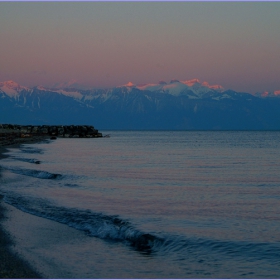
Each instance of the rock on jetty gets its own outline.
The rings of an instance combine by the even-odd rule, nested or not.
[[[9,145],[22,142],[24,142],[19,139],[32,139],[36,140],[37,138],[49,136],[53,138],[58,137],[62,137],[73,138],[71,137],[80,138],[92,138],[103,137],[102,133],[99,133],[97,129],[92,126],[86,125],[43,125],[39,126],[27,125],[3,124],[0,124],[0,145],[2,146]]]

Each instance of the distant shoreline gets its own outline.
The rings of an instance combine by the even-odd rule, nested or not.
[[[21,144],[26,144],[30,143],[39,142],[47,138],[49,138],[49,136],[41,135],[31,135],[28,137],[22,137],[22,136],[19,130],[15,129],[6,129],[0,128],[0,158],[4,157],[2,153],[6,150],[7,146],[9,148],[19,148]]]

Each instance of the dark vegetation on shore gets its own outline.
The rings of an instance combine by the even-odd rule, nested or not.
[[[43,278],[39,274],[31,268],[29,264],[22,259],[9,248],[13,245],[13,242],[9,236],[4,230],[1,226],[1,222],[5,219],[5,208],[1,205],[1,201],[3,197],[0,194],[0,279],[34,279]]]

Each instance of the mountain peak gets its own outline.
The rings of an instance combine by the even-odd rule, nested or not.
[[[260,92],[255,93],[254,96],[265,98],[268,97],[279,97],[280,95],[280,90],[277,90],[272,92],[266,91],[260,93]]]
[[[126,83],[128,84],[122,85],[125,87],[131,87],[136,86],[131,82]]]
[[[7,94],[10,97],[14,98],[23,90],[28,90],[28,88],[21,86],[17,83],[11,80],[7,80],[9,81],[0,82],[0,90]]]
[[[180,82],[191,87],[195,84],[201,84],[199,79],[195,79],[197,78],[189,80],[183,81]]]
[[[11,80],[6,81],[2,82],[1,81],[0,86],[3,87],[3,86],[8,88],[11,89],[16,89],[21,87],[19,84]]]

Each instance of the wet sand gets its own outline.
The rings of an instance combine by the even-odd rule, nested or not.
[[[4,228],[10,235],[11,239],[15,241],[11,247],[11,251],[17,254],[32,265],[33,269],[39,271],[40,278],[49,279],[121,279],[142,278],[140,273],[134,275],[128,270],[127,272],[127,266],[132,267],[137,263],[137,259],[143,262],[143,256],[132,250],[127,255],[127,249],[123,244],[109,243],[101,239],[91,237],[84,232],[60,223],[23,212],[8,204],[3,203],[6,209],[6,220],[2,222]],[[154,262],[146,262],[147,267],[151,272],[154,268]],[[26,274],[28,278],[32,278],[32,274]],[[107,250],[111,246],[112,250]]]
[[[26,261],[32,265],[32,269],[39,272],[35,278],[54,279],[92,278],[94,278],[94,275],[89,275],[84,267],[82,262],[78,261],[76,255],[84,255],[84,241],[91,246],[92,238],[85,236],[85,233],[69,227],[68,226],[57,222],[42,218],[23,212],[12,206],[1,202],[5,205],[6,211],[6,220],[2,222],[3,227],[9,234],[14,243],[10,247],[11,252],[19,255]],[[30,274],[26,273],[24,278],[32,278],[31,269]],[[71,269],[69,269],[69,263],[71,263]]]
[[[35,279],[42,278],[39,273],[35,269],[30,266],[30,264],[23,259],[16,253],[12,251],[11,247],[15,245],[14,241],[6,230],[3,226],[3,224],[7,219],[7,209],[4,202],[2,200],[3,196],[0,195],[0,261],[0,278],[5,279],[9,278],[16,279],[14,278],[23,279]],[[6,151],[3,147],[0,150],[0,159],[6,156],[1,153]],[[1,168],[0,170],[0,178],[1,176]]]
[[[42,278],[38,272],[33,268],[32,268],[28,262],[21,258],[18,254],[11,250],[11,249],[15,244],[9,233],[4,229],[2,225],[7,218],[7,210],[5,204],[2,200],[3,197],[0,193],[0,261],[0,278],[11,279],[19,278],[22,279],[35,279]],[[7,148],[15,148],[20,147],[21,144],[26,143],[32,143],[38,141],[40,141],[44,138],[39,138],[17,138],[10,141],[0,141],[0,160],[8,156],[3,153],[7,152]],[[1,177],[1,165],[0,167],[0,179]]]
[[[85,235],[85,233],[54,221],[42,218],[23,212],[3,201],[3,196],[0,189],[0,279],[71,279],[75,278],[84,279],[96,278],[94,271],[88,271],[86,267],[83,267],[83,261],[77,259],[77,255],[83,256],[88,254],[88,245],[93,248],[97,245],[93,239]],[[44,137],[34,139],[27,138],[20,139],[20,143],[11,143],[8,145],[0,146],[0,160],[9,156],[4,153],[8,152],[7,148],[18,148],[25,143],[35,143],[45,139],[49,139],[49,137]],[[1,178],[1,163],[0,165],[0,180]],[[92,261],[89,257],[87,261]],[[85,246],[84,240],[87,241]],[[69,262],[71,268],[69,270]]]
[[[36,279],[41,278],[40,273],[30,266],[30,264],[23,259],[15,252],[11,249],[15,244],[9,233],[2,227],[2,223],[7,219],[6,215],[7,211],[1,197],[0,196],[1,201],[0,202],[0,261],[0,279],[13,279],[17,278],[24,279]]]

